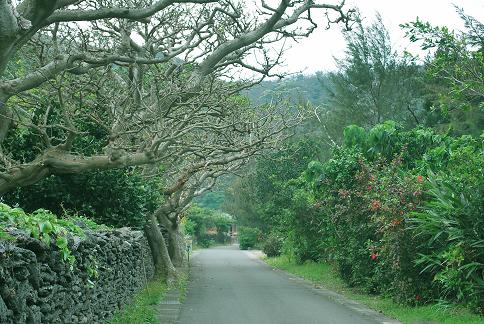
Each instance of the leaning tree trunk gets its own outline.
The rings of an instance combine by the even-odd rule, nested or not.
[[[158,221],[165,227],[168,233],[169,247],[169,254],[173,263],[175,267],[184,267],[187,260],[185,256],[186,250],[186,244],[185,239],[183,235],[179,229],[179,225],[176,220],[170,220],[166,213],[160,212],[156,214]]]
[[[166,244],[163,236],[158,225],[157,218],[153,215],[151,215],[149,220],[144,229],[149,243],[152,254],[153,260],[155,267],[155,274],[160,276],[168,282],[175,282],[177,275],[176,270],[170,258]]]

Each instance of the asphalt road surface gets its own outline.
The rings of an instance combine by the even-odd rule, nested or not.
[[[191,280],[189,285],[187,297],[182,307],[178,323],[185,324],[242,324],[300,323],[304,324],[321,323],[345,323],[352,324],[381,323],[395,323],[382,317],[371,311],[352,309],[351,305],[339,302],[328,296],[307,284],[281,271],[276,271],[253,257],[247,252],[238,250],[237,246],[204,249],[192,259]]]

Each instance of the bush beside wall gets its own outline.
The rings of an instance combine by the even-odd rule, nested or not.
[[[125,229],[100,232],[87,232],[87,238],[81,239],[72,236],[68,241],[76,260],[71,268],[70,264],[62,261],[60,253],[54,245],[48,246],[40,241],[20,234],[14,241],[0,240],[0,323],[100,323],[110,318],[117,309],[130,302],[133,295],[141,289],[154,274],[154,267],[148,243],[142,232]]]

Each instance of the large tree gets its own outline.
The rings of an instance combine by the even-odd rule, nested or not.
[[[280,43],[283,38],[306,36],[316,27],[309,10],[326,9],[335,13],[334,21],[349,23],[350,18],[343,10],[343,4],[318,4],[312,1],[282,1],[274,8],[262,2],[256,16],[243,15],[244,5],[235,2],[202,0],[186,1],[54,1],[26,0],[18,3],[2,0],[0,4],[0,112],[1,116],[0,141],[4,142],[13,127],[23,127],[37,133],[41,141],[32,157],[24,161],[16,159],[3,146],[0,192],[5,192],[19,186],[32,184],[50,174],[77,173],[92,170],[153,163],[157,163],[190,128],[191,116],[184,113],[185,108],[211,116],[225,114],[224,109],[214,111],[210,105],[219,97],[235,93],[248,83],[227,82],[233,76],[234,66],[254,71],[263,76],[269,75],[272,68],[280,62],[280,53],[271,53],[267,45]],[[75,149],[75,141],[89,134],[80,125],[80,120],[89,120],[107,131],[107,139],[103,148],[91,155],[80,155]],[[257,58],[253,64],[248,58],[251,53]],[[226,83],[216,82],[220,77],[226,78]]]
[[[484,126],[484,110],[483,106],[484,98],[484,24],[475,18],[466,14],[462,9],[456,8],[458,14],[463,22],[465,29],[461,31],[454,31],[446,27],[437,27],[417,19],[416,21],[402,25],[411,41],[418,42],[423,50],[430,50],[425,61],[426,77],[427,108],[430,112],[427,125],[442,128],[446,131],[450,130],[456,134],[471,134],[479,137]]]
[[[320,4],[310,0],[282,0],[274,6],[261,1],[254,15],[244,14],[245,6],[237,1],[190,0],[86,1],[0,0],[0,193],[35,183],[49,175],[86,173],[90,171],[144,165],[148,171],[154,166],[161,165],[175,172],[165,192],[166,203],[150,216],[146,228],[158,272],[164,272],[169,278],[173,271],[165,243],[158,226],[158,221],[169,228],[177,228],[177,215],[196,193],[209,186],[216,176],[238,166],[241,161],[277,143],[287,128],[297,123],[298,116],[288,117],[289,110],[271,105],[253,109],[237,93],[270,74],[272,69],[280,63],[283,48],[279,46],[287,38],[306,37],[318,26],[313,13],[317,9],[327,10],[326,22],[350,24],[352,11],[343,11],[344,2]],[[33,143],[24,152],[16,150],[18,142],[28,133]],[[259,77],[241,81],[240,70],[249,70]]]
[[[359,19],[353,32],[345,33],[346,45],[346,56],[338,61],[338,71],[330,74],[327,86],[330,94],[328,103],[323,112],[327,132],[334,138],[340,138],[344,127],[351,124],[356,124],[368,128],[389,119],[394,120],[408,127],[412,127],[423,122],[423,70],[412,57],[405,53],[398,52],[395,48],[381,17],[377,15],[376,20],[368,25]]]

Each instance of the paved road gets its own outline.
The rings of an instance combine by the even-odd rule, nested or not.
[[[178,323],[185,324],[268,324],[301,323],[305,324],[320,323],[343,323],[354,324],[381,323],[385,321],[352,309],[336,301],[306,284],[280,271],[275,271],[260,261],[250,257],[249,253],[232,246],[215,248],[203,250],[192,259],[191,278],[188,294],[181,311]]]

